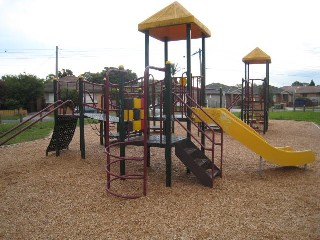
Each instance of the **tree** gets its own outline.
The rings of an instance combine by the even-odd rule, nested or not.
[[[72,100],[73,104],[71,103],[67,103],[63,106],[64,112],[65,114],[68,106],[69,108],[72,109],[73,109],[79,105],[79,97],[78,93],[76,89],[72,89],[62,88],[60,92],[60,98],[62,101],[71,100]]]
[[[303,86],[303,83],[299,82],[300,81],[296,81],[294,82],[293,82],[291,86]]]
[[[0,108],[1,110],[4,106],[5,101],[7,98],[7,91],[6,87],[5,82],[0,80]]]
[[[134,79],[137,79],[137,77],[136,73],[132,72],[132,70],[127,69],[125,74],[122,73],[117,71],[110,72],[109,76],[110,82],[115,84],[119,83],[120,79],[123,77],[122,81],[127,82]],[[106,66],[102,72],[102,73],[104,77],[106,73],[109,69],[113,69]]]
[[[116,71],[112,72],[110,72],[109,76],[110,82],[115,84],[119,82],[119,81],[123,76],[124,82],[127,82],[134,79],[137,79],[137,77],[136,73],[132,72],[132,70],[127,69],[125,74]],[[101,84],[104,84],[104,79],[107,71],[114,68],[109,67],[105,67],[101,72],[94,73],[88,72],[86,72],[82,74],[84,78],[88,81]]]
[[[309,86],[315,86],[315,84],[313,80],[313,78],[310,82]]]
[[[50,74],[46,76],[46,82],[48,80],[52,80],[56,77],[55,74]]]
[[[83,74],[82,75],[86,80],[94,83],[103,84],[104,82],[103,77],[104,79],[104,74],[101,72],[94,73],[88,72],[86,72]]]
[[[62,71],[58,71],[58,78],[61,78],[67,76],[74,76],[73,71],[69,69],[62,69]],[[46,77],[46,80],[51,80],[57,77],[55,76],[57,75],[50,73],[52,74],[48,74]]]
[[[33,75],[21,74],[17,76],[11,75],[2,76],[2,79],[4,82],[6,89],[6,99],[4,104],[6,108],[10,109],[23,107],[29,111],[33,111],[35,107],[38,98],[43,96],[43,80],[38,78]]]
[[[174,64],[171,64],[171,70],[172,76],[175,76],[181,69],[178,65],[178,63]]]
[[[62,73],[61,71],[58,71],[58,78],[60,78],[68,76],[74,76],[73,72],[69,69],[62,69]]]

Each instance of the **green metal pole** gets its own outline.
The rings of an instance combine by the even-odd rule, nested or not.
[[[164,103],[165,123],[165,129],[166,145],[165,149],[166,169],[166,186],[169,187],[171,186],[171,161],[172,163],[171,156],[171,123],[172,111],[171,113],[172,105],[171,107],[172,101],[172,94],[171,73],[171,65],[169,61],[167,61],[165,67],[165,99]]]
[[[60,154],[60,150],[59,152],[60,147],[59,136],[58,120],[58,110],[57,108],[54,112],[54,126],[56,129],[56,147],[56,156],[59,156]],[[59,105],[56,103],[58,100],[58,79],[56,78],[54,78],[53,81],[54,99],[54,103],[55,101],[54,107],[56,107]]]
[[[223,104],[222,105],[223,99],[223,94],[222,87],[220,87],[219,90],[219,94],[220,100],[219,98],[220,102],[219,107],[222,108]]]
[[[269,109],[269,62],[267,62],[266,65],[266,101],[265,99],[266,103],[265,114],[264,120],[265,118],[264,130],[265,132],[268,131],[268,125],[269,115],[268,117]]]
[[[186,56],[187,60],[187,91],[191,97],[192,95],[192,88],[191,69],[191,24],[187,24],[186,27],[187,52]],[[189,109],[187,109],[187,117],[188,115],[187,124],[187,130],[188,128],[187,138],[190,139],[191,137],[190,133],[189,132],[191,132],[191,121],[189,120],[191,117],[191,113]],[[190,106],[190,101],[189,100],[186,104]]]
[[[149,67],[149,30],[146,30],[145,33],[145,69],[148,65]],[[148,146],[147,149],[147,166],[150,167],[150,158],[151,154],[150,150],[150,146]],[[148,89],[148,91],[146,95],[144,95],[147,96],[147,98],[143,100],[146,101],[147,106],[149,106],[148,98],[149,98],[149,92],[148,79],[147,81],[146,79],[145,84],[147,84],[146,89]],[[146,112],[145,113],[147,116],[148,122],[150,116],[149,109],[145,109]],[[149,73],[148,71],[148,75],[149,77]],[[150,131],[149,129],[148,131]]]
[[[145,67],[149,66],[149,31],[147,31],[149,30],[145,31]]]
[[[202,74],[201,83],[201,93],[202,99],[201,106],[206,106],[206,59],[205,55],[206,55],[205,36],[203,34],[202,39],[202,54],[201,71],[201,76]]]
[[[206,52],[205,43],[205,36],[203,33],[202,38],[202,53],[201,57],[202,57],[200,64],[201,64],[201,86],[201,105],[202,107],[206,107],[206,69],[206,60],[205,56]],[[205,136],[204,134],[205,126],[203,122],[201,125],[202,132],[203,131],[201,134],[201,144],[204,146],[205,146]],[[203,147],[201,147],[202,152],[206,152],[205,151],[204,147]],[[199,55],[200,53],[200,48],[199,50]]]
[[[119,98],[118,96],[119,105],[118,103],[119,109],[119,130],[120,150],[120,157],[125,157],[125,145],[126,131],[126,127],[124,119],[124,107],[125,109],[124,102],[124,72],[120,72],[119,87]],[[122,160],[120,162],[120,175],[125,175],[125,162],[126,161]]]
[[[165,65],[168,60],[168,38],[166,37],[164,41],[164,55]]]
[[[85,159],[85,144],[84,127],[84,116],[83,99],[84,98],[83,91],[83,78],[81,75],[79,78],[79,114],[80,140],[80,144],[81,158],[84,159]]]
[[[109,119],[109,109],[107,108],[109,99],[109,94],[107,94],[109,90],[107,84],[107,80],[105,76],[104,79],[104,84],[103,93],[104,95],[102,103],[102,109],[103,109],[102,113],[104,114],[105,118],[102,125],[103,125],[103,131],[100,133],[103,134],[103,140],[106,148],[107,140],[107,132],[106,134],[107,128],[107,116]],[[109,120],[108,123],[109,125]],[[107,113],[108,111],[108,115]]]
[[[243,112],[244,108],[244,80],[242,77],[241,92],[241,108],[240,117],[243,122],[244,118],[244,113],[243,115],[244,111]]]

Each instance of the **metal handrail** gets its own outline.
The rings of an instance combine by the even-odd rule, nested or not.
[[[212,181],[214,178],[214,146],[216,145],[220,145],[221,147],[221,156],[220,165],[221,177],[222,175],[222,163],[223,143],[223,131],[221,131],[221,136],[220,143],[216,143],[215,140],[215,131],[205,122],[203,118],[193,110],[193,108],[184,101],[178,95],[174,93],[174,96],[193,114],[210,130],[212,134],[212,138],[209,137],[203,130],[196,125],[194,121],[192,121],[192,117],[185,115],[198,130],[198,131],[202,132],[207,139],[211,142],[211,148],[208,148],[203,144],[193,135],[191,131],[190,131],[174,116],[175,121],[185,130],[190,134],[190,135],[204,150],[211,151],[212,167]],[[211,120],[218,126],[221,128],[221,126],[206,112],[202,109],[200,105],[199,105],[193,100],[191,96],[187,95],[186,94],[187,99],[193,103],[198,108]]]
[[[0,146],[4,145],[6,143],[29,128],[37,123],[54,111],[59,108],[68,103],[72,103],[74,105],[73,101],[69,100],[63,102],[61,100],[59,100],[54,103],[50,105],[33,116],[29,118],[23,122],[6,132],[0,136],[0,139],[6,136],[10,133],[18,128],[31,120],[49,108],[60,102],[62,103],[55,107],[44,115],[42,116],[38,119],[20,130],[4,141],[0,143]]]

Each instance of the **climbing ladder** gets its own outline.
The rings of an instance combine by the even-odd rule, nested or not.
[[[48,153],[52,151],[56,151],[56,155],[58,156],[61,150],[66,149],[68,149],[69,145],[72,140],[77,125],[77,121],[78,119],[76,116],[72,115],[58,115],[55,124],[54,129],[51,140],[48,146],[46,151],[46,155],[48,155]]]

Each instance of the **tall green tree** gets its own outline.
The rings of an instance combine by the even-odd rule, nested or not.
[[[103,72],[92,73],[90,72],[84,72],[86,73],[82,74],[83,76],[86,80],[94,83],[103,84],[104,80],[103,80],[105,76],[104,76]]]
[[[34,111],[36,104],[38,98],[43,96],[43,80],[38,78],[34,75],[28,74],[22,74],[18,75],[7,75],[2,77],[2,81],[4,81],[7,93],[6,94],[6,99],[4,105],[9,109],[17,108],[21,107],[26,109],[29,111]]]
[[[58,71],[58,78],[60,78],[68,76],[74,76],[73,71],[69,69],[62,69],[62,71]],[[57,77],[56,76],[56,75],[52,73],[50,75],[49,73],[46,77],[46,80],[51,80]]]
[[[125,74],[121,74],[121,72],[114,71],[109,73],[110,82],[115,84],[119,83],[120,80],[123,75],[124,80],[122,81],[127,82],[134,79],[137,79],[137,74],[133,72],[129,69],[127,69]],[[109,69],[113,69],[109,67],[105,67],[102,73],[104,77],[106,73]]]
[[[62,73],[61,71],[58,71],[58,78],[60,78],[68,76],[74,76],[73,72],[69,69],[62,69]]]
[[[68,102],[63,106],[64,110],[64,114],[66,111],[68,106],[71,109],[73,109],[79,105],[79,96],[77,90],[74,89],[70,89],[64,88],[60,90],[60,99],[64,101],[68,100],[72,100],[73,104]]]
[[[310,82],[309,86],[315,86],[315,81],[314,83],[313,78]]]
[[[111,69],[115,69],[110,67],[106,67],[100,72],[95,73],[87,72],[86,72],[82,74],[84,78],[88,81],[96,83],[103,84],[104,82],[104,80],[103,80],[106,76],[106,72]],[[110,82],[115,84],[118,83],[121,77],[122,76],[123,76],[124,80],[124,82],[128,82],[129,81],[137,78],[137,74],[128,69],[127,69],[125,74],[123,74],[123,75],[119,72],[115,71],[110,72],[109,76],[110,80]]]
[[[6,86],[4,81],[0,80],[0,109],[3,109],[4,107],[5,101],[7,98],[7,91]]]
[[[296,81],[294,82],[293,82],[291,86],[303,86],[303,83],[299,82],[300,81]]]
[[[55,74],[50,74],[46,76],[46,80],[52,80],[56,77]]]

